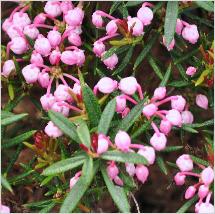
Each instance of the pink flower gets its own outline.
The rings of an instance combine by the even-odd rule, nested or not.
[[[33,39],[33,40],[37,38],[39,34],[39,30],[35,27],[32,25],[28,25],[24,27],[23,33],[28,36],[32,39]]]
[[[179,35],[181,35],[182,30],[184,26],[182,20],[178,19],[177,18],[176,27],[176,33]]]
[[[158,108],[155,104],[151,103],[152,104],[149,104],[145,106],[144,107],[142,112],[145,116],[150,117],[154,115],[158,109]]]
[[[152,11],[149,7],[143,6],[138,10],[137,15],[138,19],[144,24],[142,25],[146,25],[144,26],[151,24],[151,22],[153,18],[153,13]]]
[[[40,72],[38,75],[38,81],[41,86],[41,87],[46,88],[47,88],[50,80],[49,75],[47,72]]]
[[[185,199],[189,199],[193,197],[195,195],[196,189],[194,186],[189,186],[185,193]]]
[[[100,14],[99,16],[96,12],[97,11],[95,11],[92,16],[92,22],[94,26],[95,24],[96,28],[101,28],[103,25],[103,20]]]
[[[193,114],[189,111],[183,111],[182,113],[181,111],[182,120],[182,124],[192,124],[194,119],[193,116]]]
[[[154,93],[153,98],[160,100],[164,98],[165,98],[166,94],[166,87],[159,87],[155,89]]]
[[[36,16],[35,17],[33,21],[33,24],[44,24],[46,20],[46,17],[44,13],[41,13]]]
[[[44,110],[46,111],[50,110],[52,105],[56,102],[56,98],[51,94],[46,94],[44,95],[40,98],[40,100],[41,104]]]
[[[198,193],[199,198],[203,199],[204,198],[206,197],[209,192],[209,187],[205,185],[201,185],[199,188]]]
[[[213,182],[214,178],[214,171],[210,166],[206,168],[201,172],[201,178],[202,182],[206,185],[209,185]]]
[[[49,41],[50,45],[54,48],[60,44],[61,40],[61,33],[56,30],[52,30],[48,32],[47,38]]]
[[[70,116],[69,115],[69,113],[70,109],[66,106],[62,104],[66,104],[65,103],[64,101],[59,101],[61,102],[56,102],[51,106],[51,110],[56,111],[54,112],[58,112],[62,114],[66,117]]]
[[[59,101],[70,101],[71,99],[71,97],[68,91],[69,89],[69,87],[62,84],[59,84],[54,93],[54,95],[58,102]]]
[[[3,31],[7,32],[8,29],[13,25],[13,21],[8,18],[6,18],[2,25],[2,27]]]
[[[61,12],[60,2],[58,1],[47,1],[45,5],[44,10],[47,14],[53,17],[56,17],[61,15],[62,11]]]
[[[35,50],[32,52],[31,59],[30,60],[31,64],[39,65],[43,65],[44,63],[43,59],[41,55],[42,54],[37,53]]]
[[[50,54],[51,50],[51,45],[48,39],[44,37],[40,34],[36,40],[34,46],[35,50],[40,54],[43,56],[48,56]]]
[[[165,37],[163,35],[163,41],[164,47],[165,45],[168,51],[174,50],[173,49],[175,45],[175,41],[174,37],[173,39],[169,45],[167,48],[167,46]]]
[[[149,173],[148,168],[146,166],[142,165],[137,165],[135,170],[135,174],[136,174],[138,180],[144,184],[146,181],[148,177]]]
[[[74,8],[74,7],[72,3],[73,2],[67,1],[62,1],[60,5],[61,11],[64,13],[62,14],[67,14],[68,11]]]
[[[113,161],[112,163],[108,165],[107,170],[108,175],[111,180],[112,180],[119,174],[119,170],[115,163]]]
[[[194,44],[198,41],[199,37],[199,35],[198,30],[196,25],[189,25],[185,26],[182,32],[182,37],[186,40],[192,44]]]
[[[15,65],[13,61],[14,60],[8,60],[4,62],[3,68],[3,72],[0,74],[7,78],[12,73],[10,72],[17,70],[15,69]]]
[[[16,37],[21,37],[20,31],[21,32],[22,32],[22,28],[19,26],[15,26],[14,24],[10,26],[6,31],[9,37],[12,39]]]
[[[22,69],[22,73],[25,79],[28,84],[35,83],[37,81],[39,73],[40,73],[40,69],[35,65],[34,64],[30,64],[26,66]]]
[[[69,10],[65,16],[64,17],[67,24],[73,26],[77,26],[81,25],[84,17],[84,11],[78,7],[74,7],[76,8]]]
[[[74,52],[75,51],[64,51],[63,53],[62,51],[61,57],[61,61],[66,64],[68,65],[72,65],[76,64],[77,61],[76,56]]]
[[[99,134],[98,137],[98,143],[97,154],[101,154],[107,151],[109,146],[109,142],[108,138],[104,135],[103,134]]]
[[[49,58],[49,60],[52,65],[56,65],[60,62],[61,56],[61,52],[58,50],[53,50],[50,55]]]
[[[161,120],[160,127],[160,131],[166,135],[170,132],[172,128],[172,124],[166,119],[167,120]]]
[[[189,155],[188,154],[184,154],[182,155],[176,160],[176,164],[181,171],[183,172],[188,171],[192,171],[193,167],[193,161]]]
[[[23,28],[31,23],[31,21],[27,13],[17,12],[15,14],[14,12],[13,19],[13,24],[17,26],[19,26]]]
[[[132,35],[137,36],[141,36],[143,33],[143,27],[144,29],[142,22],[137,18],[136,17],[132,18],[129,16],[128,19],[127,23],[128,25],[128,29],[131,33],[132,30]]]
[[[186,71],[186,74],[190,76],[192,76],[196,73],[197,69],[195,67],[189,66]]]
[[[133,177],[135,174],[136,168],[135,170],[135,165],[132,163],[125,163],[126,168],[126,172],[130,175],[129,176]]]
[[[25,53],[28,49],[28,46],[25,39],[21,37],[16,37],[12,39],[10,43],[11,44],[10,49],[16,54],[21,54]]]
[[[52,121],[50,121],[45,128],[45,130],[44,130],[46,134],[50,137],[56,138],[62,136],[63,134],[61,130],[56,126],[54,124]]]
[[[82,45],[81,37],[76,33],[75,32],[71,32],[68,37],[69,42],[74,45],[77,46],[77,47]]]
[[[151,137],[150,142],[150,144],[153,146],[156,151],[160,151],[166,148],[167,139],[166,138],[164,134],[162,133],[156,134],[158,133],[153,133],[155,134]]]
[[[201,94],[198,94],[196,97],[196,103],[198,107],[199,105],[199,107],[204,109],[207,110],[208,108],[208,99],[205,95]]]
[[[118,29],[116,22],[116,20],[111,20],[106,26],[106,32],[108,35],[112,35],[116,33]]]
[[[113,70],[118,62],[118,58],[116,54],[114,52],[114,54],[104,60],[103,59],[103,63],[107,66],[108,69]],[[103,52],[104,55],[106,52]]]
[[[174,109],[180,111],[180,112],[184,110],[186,104],[186,100],[181,96],[179,95],[175,96],[178,98],[176,99],[172,99],[171,101],[171,105],[172,109]]]
[[[129,76],[131,77],[122,78],[120,81],[119,85],[119,89],[124,93],[129,95],[133,95],[136,91],[138,87],[138,84],[135,77]]]
[[[123,112],[126,107],[126,98],[122,95],[118,96],[116,98],[116,112],[120,113]]]
[[[153,147],[148,146],[144,146],[144,148],[138,150],[140,151],[136,152],[141,155],[147,159],[149,165],[155,164],[154,163],[155,159],[156,155],[155,157],[155,151]]]
[[[178,110],[172,109],[171,111],[170,109],[166,115],[166,118],[172,125],[181,127],[182,123],[182,118],[180,112]]]
[[[118,131],[118,132],[115,137],[115,143],[118,149],[124,152],[128,152],[129,150],[130,145],[131,143],[131,139],[129,135],[124,131],[120,131],[122,130]]]
[[[5,214],[9,214],[10,212],[10,208],[8,206],[2,205],[0,202],[0,213]]]
[[[102,77],[104,78],[101,78],[94,88],[94,91],[96,94],[97,90],[98,90],[103,93],[105,94],[109,94],[116,90],[117,89],[117,85],[118,85],[117,81],[110,79],[112,78],[106,77]]]
[[[201,203],[199,206],[198,213],[209,213],[207,214],[211,213],[214,213],[214,206],[210,203],[204,202],[206,203]]]
[[[182,174],[179,172],[174,176],[174,180],[177,186],[178,185],[179,186],[184,185],[186,176]]]
[[[104,43],[100,41],[96,41],[95,43],[94,41],[93,47],[93,51],[96,55],[97,57],[101,57],[102,55],[105,51],[105,47]]]
[[[80,49],[76,49],[78,50],[74,50],[74,54],[76,59],[76,65],[78,66],[82,66],[84,64],[85,60],[85,58],[84,51]]]

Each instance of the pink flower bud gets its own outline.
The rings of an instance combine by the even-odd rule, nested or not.
[[[167,120],[161,120],[160,127],[160,131],[166,135],[168,135],[172,128],[172,124]]]
[[[138,19],[144,24],[142,25],[146,25],[144,26],[151,24],[151,22],[153,18],[153,13],[151,9],[148,7],[144,6],[142,7],[138,10],[137,15]]]
[[[33,40],[37,38],[39,34],[39,30],[35,27],[32,25],[28,25],[24,27],[23,33],[28,36],[32,39],[33,39]]]
[[[131,139],[129,135],[124,131],[120,131],[122,130],[118,131],[118,132],[115,137],[115,143],[118,149],[124,152],[128,152],[129,150],[130,145],[131,143]]]
[[[0,74],[7,78],[7,76],[8,78],[11,72],[17,70],[15,69],[15,65],[13,61],[14,60],[8,60],[4,62],[3,68],[3,72]]]
[[[203,199],[204,198],[206,197],[209,192],[209,187],[205,185],[201,185],[199,188],[198,193],[199,198]]]
[[[52,65],[56,65],[60,62],[61,56],[61,52],[58,50],[53,50],[50,55],[49,58],[49,60]]]
[[[142,165],[137,165],[135,170],[135,174],[136,174],[138,180],[144,184],[146,181],[148,177],[149,173],[148,168],[146,166]]]
[[[127,22],[128,26],[128,30],[133,33],[131,34],[135,36],[139,36],[143,35],[143,27],[144,29],[142,22],[137,18],[136,17],[132,18],[129,16],[128,15],[128,20]]]
[[[43,59],[41,55],[41,54],[38,53],[34,50],[31,56],[30,63],[31,61],[31,64],[39,65],[43,65],[44,63]]]
[[[54,124],[52,121],[50,121],[45,128],[45,130],[44,130],[46,134],[50,137],[56,138],[62,136],[63,134],[61,130],[56,126]]]
[[[199,37],[199,35],[198,30],[196,25],[187,25],[189,26],[185,26],[182,32],[182,37],[186,40],[192,44],[194,44],[198,41]]]
[[[48,32],[47,38],[49,41],[50,45],[54,48],[60,44],[61,40],[61,33],[56,30],[52,30]]]
[[[44,10],[47,14],[53,17],[56,17],[61,15],[62,11],[61,12],[60,2],[58,1],[47,1],[45,5]]]
[[[176,163],[176,164],[180,170],[181,171],[183,172],[188,171],[192,171],[193,167],[193,161],[189,155],[188,154],[185,154],[181,155],[181,156],[177,158]]]
[[[126,98],[122,95],[118,96],[116,98],[116,112],[119,113],[123,112],[126,107]]]
[[[39,35],[35,42],[34,47],[37,52],[43,56],[48,56],[50,53],[51,49],[51,45],[48,39]]]
[[[79,35],[83,33],[82,32],[81,26],[69,26],[68,25],[67,30],[75,33]]]
[[[106,77],[104,77],[100,79],[96,86],[100,92],[104,93],[105,94],[109,94],[116,90],[117,89],[117,85],[118,85],[117,81],[110,79],[112,78]]]
[[[130,110],[128,107],[127,107],[126,107],[121,114],[123,119],[125,117],[129,114]]]
[[[156,134],[158,133],[154,133],[154,135],[152,136],[150,140],[150,144],[153,146],[156,151],[160,151],[166,148],[166,145],[167,141],[166,136],[162,133]]]
[[[108,69],[113,70],[118,62],[118,57],[114,52],[114,54],[104,60],[103,59],[103,63],[107,66]],[[104,55],[106,52],[103,52]]]
[[[170,109],[166,115],[167,120],[172,124],[172,125],[181,127],[182,123],[182,118],[180,112],[178,110],[172,109],[171,111]]]
[[[175,96],[178,98],[176,99],[172,99],[171,101],[171,105],[172,109],[175,109],[181,112],[182,111],[183,111],[186,104],[186,100],[181,96],[179,95]]]
[[[142,112],[145,116],[150,117],[154,115],[158,109],[158,108],[155,104],[151,103],[152,104],[149,104],[145,106],[144,107]]]
[[[17,12],[15,14],[14,12],[13,19],[13,24],[17,26],[19,26],[23,28],[31,23],[31,21],[27,13]]]
[[[206,168],[201,172],[201,178],[202,182],[206,185],[209,185],[213,182],[214,178],[214,171],[210,166]]]
[[[46,20],[46,17],[44,13],[41,13],[36,16],[35,17],[33,21],[33,24],[44,24]]]
[[[210,213],[214,213],[214,206],[210,203],[204,202],[206,203],[201,203],[198,210],[198,213],[204,213],[205,214],[205,213],[209,214]]]
[[[47,88],[50,80],[49,75],[47,72],[40,72],[38,75],[38,81],[41,86],[41,87],[46,88]]]
[[[189,186],[185,193],[185,199],[189,199],[193,197],[195,195],[196,189],[194,186]]]
[[[58,102],[59,101],[70,101],[71,99],[71,97],[68,91],[69,89],[69,87],[62,84],[59,84],[54,93],[54,95]]]
[[[78,7],[74,7],[76,8],[69,10],[65,16],[64,17],[67,24],[73,26],[77,26],[81,25],[84,17],[84,11]]]
[[[107,170],[108,175],[111,180],[112,180],[119,174],[119,170],[115,163],[110,163],[112,164],[108,165]]]
[[[19,26],[11,25],[6,31],[9,37],[12,39],[16,37],[21,37],[20,32],[22,32],[22,28]]]
[[[73,2],[67,1],[62,1],[60,5],[61,11],[64,13],[62,14],[67,14],[68,11],[74,8],[74,7],[72,3]]]
[[[84,51],[80,49],[76,49],[78,50],[74,50],[74,53],[76,61],[76,65],[78,66],[82,66],[84,64],[85,60],[85,58]]]
[[[7,31],[13,24],[13,22],[8,18],[6,18],[2,25],[2,27],[3,31],[7,32]]]
[[[79,36],[80,35],[74,32],[71,32],[68,37],[69,42],[74,45],[77,46],[77,47],[82,45],[81,37]]]
[[[136,152],[141,155],[147,159],[149,165],[150,165],[154,164],[155,158],[156,157],[154,148],[149,146],[143,146],[145,147],[138,150],[140,151]]]
[[[56,102],[51,106],[51,110],[56,111],[54,112],[58,112],[62,114],[66,117],[70,116],[69,115],[69,113],[70,109],[66,106],[62,104],[67,104],[63,101],[59,101],[61,102]]]
[[[179,172],[174,176],[174,180],[177,186],[178,185],[179,186],[184,185],[186,176],[182,174]]]
[[[75,93],[77,95],[81,95],[81,85],[77,83],[75,83],[72,89],[73,93]]]
[[[100,14],[99,16],[96,12],[97,11],[95,11],[92,16],[92,21],[93,25],[97,28],[101,28],[103,25],[103,20]]]
[[[131,77],[122,78],[120,81],[119,85],[119,89],[124,93],[129,95],[133,95],[136,91],[138,87],[138,84],[135,77],[129,76]]]
[[[43,95],[40,99],[41,104],[44,110],[46,111],[50,110],[52,105],[56,102],[56,98],[51,94],[47,95],[49,94],[44,94],[46,95]]]
[[[94,41],[93,47],[93,51],[96,55],[97,57],[101,57],[102,55],[105,51],[105,47],[104,43],[100,41],[96,41],[95,43]]]
[[[117,176],[114,178],[114,182],[118,185],[121,186],[125,185],[124,184],[122,180],[119,176]]]
[[[193,116],[193,114],[189,111],[184,111],[181,113],[182,119],[182,124],[192,124],[194,119]]]
[[[97,154],[101,154],[107,151],[109,146],[109,142],[108,138],[104,135],[103,134],[99,134],[98,137],[98,143]]]
[[[189,66],[186,71],[186,74],[190,76],[192,76],[196,73],[197,69],[195,67]]]
[[[165,37],[163,35],[163,41],[164,47],[165,45],[168,51],[174,50],[173,49],[175,45],[175,41],[174,37],[173,39],[169,45],[167,48],[167,46]]]
[[[159,87],[155,89],[154,93],[153,98],[160,100],[164,98],[165,98],[166,94],[166,87]]]
[[[118,27],[115,20],[111,20],[106,26],[106,32],[108,35],[112,35],[116,33],[118,29]]]
[[[14,37],[16,38],[12,38],[11,42],[11,46],[10,49],[16,54],[21,54],[25,53],[28,49],[28,46],[25,39],[21,37]]]
[[[201,202],[197,202],[195,205],[195,213],[199,213],[199,209],[200,209]]]
[[[7,206],[0,204],[0,213],[5,214],[9,214],[10,212],[10,208]]]
[[[40,73],[40,69],[35,65],[34,64],[30,64],[26,66],[22,69],[22,73],[25,79],[28,84],[35,83],[37,81],[39,73]]]
[[[199,105],[199,107],[204,109],[207,110],[208,108],[208,99],[205,95],[201,94],[198,94],[196,97],[196,103],[198,107]]]
[[[75,176],[71,178],[70,181],[70,190],[73,188],[79,179],[81,177],[77,176]]]
[[[64,51],[63,53],[62,51],[61,57],[61,61],[66,64],[68,65],[72,65],[76,64],[76,56],[74,52],[75,51]]]
[[[177,18],[176,27],[176,33],[179,35],[181,35],[182,30],[184,26],[182,20],[178,19]]]
[[[130,175],[129,176],[133,177],[135,174],[136,168],[135,170],[135,165],[132,163],[125,163],[126,168],[126,172]]]

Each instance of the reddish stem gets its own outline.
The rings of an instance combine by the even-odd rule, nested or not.
[[[143,100],[144,96],[143,98],[143,94],[141,86],[138,84],[137,88],[139,95],[140,99]]]
[[[174,99],[176,100],[177,98],[178,100],[177,96],[172,96],[168,97],[154,104],[157,106],[161,105]]]
[[[132,98],[129,96],[124,94],[123,97],[127,100],[131,102],[136,105],[137,103],[137,101],[136,101]]]
[[[97,9],[96,14],[97,14],[101,16],[106,17],[112,20],[116,20],[116,18],[102,11],[98,10]]]
[[[77,83],[80,84],[80,81],[76,78],[69,74],[63,73],[63,77],[64,76],[70,79],[71,79]]]
[[[119,35],[120,34],[116,33],[112,35],[108,35],[103,37],[96,41],[103,42],[104,42],[104,41]]]

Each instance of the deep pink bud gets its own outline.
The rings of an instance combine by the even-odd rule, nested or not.
[[[65,16],[64,17],[67,24],[73,26],[77,26],[81,25],[84,17],[84,11],[78,7],[74,7],[76,8],[69,10]]]
[[[144,6],[142,7],[138,10],[137,15],[138,19],[144,24],[142,25],[146,25],[144,26],[151,24],[151,22],[153,18],[153,13],[151,9],[148,7]]]
[[[28,25],[24,27],[23,33],[28,36],[32,39],[33,39],[33,40],[37,38],[39,34],[39,30],[35,27],[32,25]]]
[[[0,204],[0,213],[5,214],[9,214],[10,212],[10,208],[7,206]]]
[[[179,95],[175,96],[178,98],[176,99],[172,99],[171,101],[171,105],[172,109],[175,109],[181,112],[182,111],[184,110],[186,104],[186,100],[181,96]]]
[[[60,44],[61,40],[61,33],[56,30],[52,30],[48,32],[47,38],[49,41],[49,42],[53,48],[54,48]]]
[[[196,73],[197,69],[195,67],[191,66],[189,66],[186,71],[186,73],[187,75],[192,76]]]
[[[50,53],[51,49],[51,45],[48,39],[40,35],[39,35],[35,42],[34,46],[35,50],[43,56],[48,56]]]
[[[118,29],[117,25],[115,20],[111,20],[106,26],[106,32],[108,35],[112,35],[116,33]]]
[[[150,140],[150,144],[153,146],[156,151],[160,151],[166,148],[166,145],[167,141],[166,136],[162,133],[156,134],[158,133],[154,133],[154,135],[152,136]]]
[[[118,149],[124,152],[128,152],[129,150],[130,145],[131,143],[131,139],[129,135],[124,131],[120,131],[122,130],[118,131],[118,132],[115,137],[115,143]]]
[[[68,11],[74,8],[74,7],[72,3],[73,2],[67,1],[62,1],[60,5],[61,11],[64,13],[62,14],[67,14]]]
[[[34,19],[33,23],[36,24],[44,24],[46,20],[46,17],[44,13],[41,13],[37,15]]]
[[[53,17],[57,17],[57,16],[61,15],[62,11],[61,12],[60,2],[58,1],[47,1],[45,5],[44,10],[47,14]]]
[[[179,35],[181,35],[182,30],[184,26],[182,20],[178,19],[177,18],[176,27],[176,33]]]
[[[182,37],[186,40],[192,44],[194,44],[198,41],[199,37],[199,35],[198,30],[196,25],[187,25],[189,26],[185,26],[182,32]]]
[[[43,95],[40,99],[41,104],[44,110],[46,111],[50,110],[52,105],[56,102],[56,98],[51,94],[47,95],[46,93],[45,95]]]
[[[138,180],[144,184],[146,181],[148,177],[149,173],[148,168],[146,166],[142,165],[137,165],[135,170],[135,174],[136,174]]]
[[[39,65],[43,65],[44,63],[43,59],[41,55],[42,54],[37,53],[35,50],[32,52],[31,59],[30,60],[31,64]]]
[[[117,85],[118,85],[117,81],[110,79],[112,78],[106,77],[104,77],[100,79],[96,86],[100,92],[105,93],[103,94],[107,94],[111,93],[117,89]]]
[[[201,203],[199,206],[198,213],[204,213],[205,214],[205,213],[209,214],[210,213],[214,213],[214,206],[210,203],[204,202],[206,203]]]
[[[145,106],[144,107],[142,112],[145,116],[150,117],[154,115],[158,109],[158,108],[155,104],[151,103],[152,104],[149,104]]]
[[[99,16],[96,12],[97,11],[95,11],[92,16],[92,20],[93,26],[94,24],[96,28],[101,28],[103,25],[103,20],[100,14]]]
[[[164,97],[165,99],[166,93],[166,87],[159,87],[155,89],[154,93],[153,98],[155,98],[159,100],[163,99]]]
[[[40,73],[40,69],[35,65],[34,64],[30,64],[26,66],[22,69],[22,73],[27,83],[32,84],[30,83],[35,83],[37,81],[39,73]]]
[[[58,102],[59,101],[67,101],[71,100],[71,96],[68,91],[69,89],[69,87],[62,84],[59,84],[54,93],[54,95]]]
[[[50,63],[53,65],[55,65],[59,63],[61,58],[61,52],[58,50],[53,50],[50,55],[49,58]]]
[[[44,88],[47,88],[50,80],[49,75],[47,72],[40,72],[38,75],[38,81],[40,85]]]
[[[27,13],[17,12],[15,14],[14,12],[13,19],[13,24],[17,26],[19,26],[23,28],[31,23],[31,21]]]
[[[193,167],[193,161],[190,156],[191,155],[185,154],[181,155],[181,156],[177,158],[176,163],[176,164],[181,171],[183,172],[188,171],[192,171]]]
[[[80,35],[74,32],[71,32],[68,37],[69,42],[74,45],[77,46],[77,47],[82,45],[81,37],[79,36]]]
[[[114,178],[114,182],[118,185],[121,186],[125,185],[124,184],[122,180],[119,176],[117,176]]]
[[[170,109],[166,115],[167,120],[169,120],[169,121],[172,125],[181,127],[182,123],[182,118],[180,112],[178,110],[172,109],[171,111]]]
[[[51,110],[56,111],[54,112],[58,112],[62,114],[66,117],[70,116],[69,115],[69,113],[70,109],[66,106],[62,104],[67,104],[63,101],[59,101],[61,102],[56,102],[51,106]]]
[[[25,39],[21,37],[16,37],[11,40],[11,45],[10,49],[16,54],[21,54],[25,53],[28,49],[28,46]]]
[[[166,135],[170,132],[172,128],[172,124],[167,120],[161,120],[160,127],[160,131]]]
[[[15,65],[13,61],[14,60],[7,60],[6,62],[5,60],[3,67],[3,71],[1,72],[1,76],[2,75],[7,78],[7,76],[8,78],[11,72],[17,70],[15,69]]]
[[[129,16],[128,15],[128,20],[127,22],[128,26],[128,30],[131,31],[132,29],[132,35],[137,36],[141,36],[143,33],[143,27],[144,29],[142,22],[137,18],[136,17],[132,18]]]
[[[138,84],[135,77],[129,76],[131,77],[122,78],[120,81],[119,85],[119,89],[124,93],[129,95],[133,95],[136,91],[138,87]]]
[[[206,197],[209,192],[209,187],[205,185],[201,185],[199,188],[198,193],[199,198],[203,199],[204,198]]]
[[[136,152],[141,155],[147,159],[149,165],[150,165],[154,164],[155,158],[156,157],[154,148],[149,146],[143,146],[145,147],[138,150],[140,151]]]
[[[114,52],[114,54],[104,60],[103,59],[103,63],[107,66],[108,69],[113,70],[118,62],[118,57]],[[104,55],[106,52],[103,52]]]
[[[50,137],[56,138],[62,136],[63,134],[61,130],[56,126],[54,124],[52,121],[50,121],[45,128],[45,130],[44,130],[46,134]]]
[[[126,172],[130,175],[129,176],[133,177],[135,174],[135,170],[136,172],[135,167],[136,166],[132,163],[125,163],[126,168]]]
[[[194,119],[193,114],[189,111],[184,111],[181,113],[182,119],[182,124],[192,124]]]
[[[116,112],[119,113],[123,112],[126,107],[126,98],[122,95],[118,96],[116,98]]]
[[[205,95],[201,94],[198,94],[196,97],[196,103],[198,107],[199,105],[199,107],[204,109],[207,110],[208,108],[208,99]]]
[[[105,51],[105,47],[104,43],[100,41],[96,41],[95,43],[94,41],[93,47],[93,51],[96,55],[97,57],[101,57],[102,55]]]
[[[101,154],[107,151],[109,146],[109,142],[108,138],[104,135],[103,134],[99,134],[98,137],[98,144],[97,153],[100,154]]]
[[[175,41],[174,37],[173,39],[169,45],[167,48],[167,46],[165,37],[163,35],[163,41],[164,47],[165,45],[168,51],[174,50],[173,49],[175,45]]]
[[[119,170],[115,163],[112,163],[108,165],[107,170],[108,175],[111,180],[112,180],[119,174]]]
[[[213,182],[214,178],[214,171],[210,166],[206,168],[201,172],[201,178],[202,182],[206,185],[209,185]]]
[[[182,174],[179,172],[174,176],[174,180],[177,186],[178,185],[179,186],[184,185],[186,176]]]
[[[187,200],[191,198],[195,195],[196,189],[194,186],[189,186],[185,193],[185,199],[187,199]]]

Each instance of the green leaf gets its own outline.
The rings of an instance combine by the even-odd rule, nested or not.
[[[28,140],[36,131],[37,130],[31,130],[33,131],[29,131],[23,134],[19,135],[18,136],[11,139],[7,139],[3,141],[5,142],[2,144],[2,148],[8,148],[16,145],[23,142],[24,141]]]
[[[82,197],[88,188],[91,183],[93,179],[94,172],[93,167],[93,162],[92,158],[88,157],[85,161],[82,171],[82,174],[80,178],[76,184],[73,187],[66,197],[61,207],[60,212],[61,213],[69,213],[73,211],[76,207]]]
[[[109,13],[110,15],[114,13],[113,12],[117,10],[121,3],[121,2],[116,1],[115,3],[114,1],[110,9]]]
[[[124,213],[130,213],[130,206],[125,192],[123,188],[118,186],[115,186],[108,176],[105,165],[101,169],[102,175],[104,179],[105,183],[112,198],[119,210]]]
[[[146,121],[144,124],[131,135],[131,139],[134,139],[147,130],[148,130],[149,126],[150,128],[151,121]]]
[[[167,4],[165,20],[164,29],[164,36],[166,40],[166,46],[168,47],[169,45],[172,41],[174,37],[176,25],[176,21],[178,16],[178,1],[168,1]]]
[[[25,34],[25,36],[27,40],[31,46],[32,47],[34,47],[34,44],[35,42],[32,38]]]
[[[198,200],[198,196],[196,193],[196,195],[185,203],[177,212],[178,213],[184,213]]]
[[[186,125],[183,125],[182,128],[184,130],[191,133],[198,133],[198,131]]]
[[[54,201],[52,200],[54,199],[49,199],[47,200],[46,200],[35,202],[30,203],[22,205],[25,207],[30,208],[40,208],[46,206]]]
[[[133,70],[137,70],[136,69],[141,63],[147,55],[151,49],[153,45],[157,39],[159,34],[157,33],[156,32],[154,36],[153,34],[153,36],[146,44],[143,48],[143,49],[137,58],[134,64]]]
[[[206,161],[202,159],[192,155],[190,155],[191,159],[196,163],[197,163],[201,164],[205,166],[209,166],[210,164]]]
[[[118,151],[114,150],[116,151],[108,151],[102,154],[101,157],[103,159],[108,160],[112,160],[114,161],[126,163],[126,162],[131,163],[138,164],[142,164],[147,165],[148,163],[148,162],[144,156],[143,158],[143,156],[136,153],[131,152],[127,153],[125,153]]]
[[[44,170],[42,174],[43,175],[47,176],[52,175],[58,174],[75,168],[83,164],[86,158],[86,156],[84,155],[79,155],[74,157],[62,160],[53,164]]]
[[[10,184],[7,180],[2,174],[1,177],[1,183],[3,187],[11,192],[13,192],[13,191]]]
[[[14,89],[12,84],[10,82],[8,85],[8,93],[11,101],[12,100],[14,99]]]
[[[148,56],[147,58],[149,63],[157,76],[162,80],[163,79],[163,75],[160,69],[156,63],[152,56]]]
[[[99,107],[98,101],[96,97],[90,88],[86,85],[82,88],[84,102],[88,116],[91,126],[94,127],[98,126],[99,120],[100,120],[101,112],[100,105]]]
[[[182,78],[186,81],[188,81],[188,78],[185,70],[182,65],[178,63],[177,65],[176,63],[176,66]],[[175,65],[175,60],[174,63]]]
[[[14,114],[8,111],[6,111],[2,110],[1,113],[1,120],[6,118],[9,117],[13,116]]]
[[[168,173],[167,168],[163,159],[161,156],[157,155],[156,159],[156,163],[157,163],[162,173],[163,172],[166,176]]]
[[[115,53],[118,48],[119,47],[112,47],[107,51],[105,53],[101,58],[102,61],[110,57]]]
[[[214,6],[213,1],[195,1],[196,4],[200,7],[210,12],[213,12],[214,10]]]
[[[183,149],[183,146],[169,146],[167,147],[163,150],[160,152],[170,152],[177,151]]]
[[[21,100],[25,97],[25,94],[21,94],[21,95],[16,97],[12,100],[10,100],[7,104],[4,109],[6,111],[12,111],[14,107],[16,107]]]
[[[85,145],[89,148],[90,148],[91,144],[91,142],[90,133],[87,125],[85,121],[81,119],[77,120],[76,119],[75,123],[77,127],[77,133],[81,141],[81,143]]]
[[[56,202],[52,201],[52,202],[39,211],[39,213],[50,213],[51,209],[56,205]]]
[[[136,6],[142,3],[141,1],[128,1],[126,4],[127,7],[131,7]]]
[[[134,48],[134,46],[131,46],[128,51],[125,57],[124,57],[122,62],[114,72],[112,75],[116,75],[122,72],[126,66],[130,63],[130,60],[132,56]]]
[[[75,141],[75,142],[80,143],[80,140],[77,134],[75,125],[64,116],[60,113],[52,111],[49,111],[48,113],[49,117],[54,124],[65,134]]]
[[[206,121],[202,123],[197,123],[189,124],[185,125],[188,127],[195,128],[199,128],[209,126],[213,126],[214,124],[214,119],[212,119],[207,121]]]
[[[51,175],[47,177],[41,182],[40,187],[41,185],[41,187],[47,184],[53,179],[55,175]]]
[[[180,87],[178,88],[183,87],[190,85],[190,83],[186,81],[180,80],[178,81],[172,81],[172,82],[168,84],[168,86],[177,87],[175,88]]]
[[[110,126],[110,124],[114,115],[116,108],[116,98],[115,98],[111,100],[106,106],[103,112],[102,113],[99,123],[98,128],[98,133],[103,133],[105,135],[107,134]]]
[[[22,119],[29,114],[25,113],[21,113],[23,114],[12,115],[9,117],[5,118],[1,120],[1,125],[4,126],[11,124],[14,122],[18,121]]]
[[[170,63],[165,74],[163,79],[160,84],[160,86],[166,86],[167,83],[170,77],[171,73],[171,63]]]
[[[194,49],[190,51],[186,54],[184,54],[180,57],[176,58],[178,59],[174,61],[174,64],[177,65],[177,64],[182,62],[188,59],[189,59],[196,54],[199,50],[199,48],[194,48]]]

